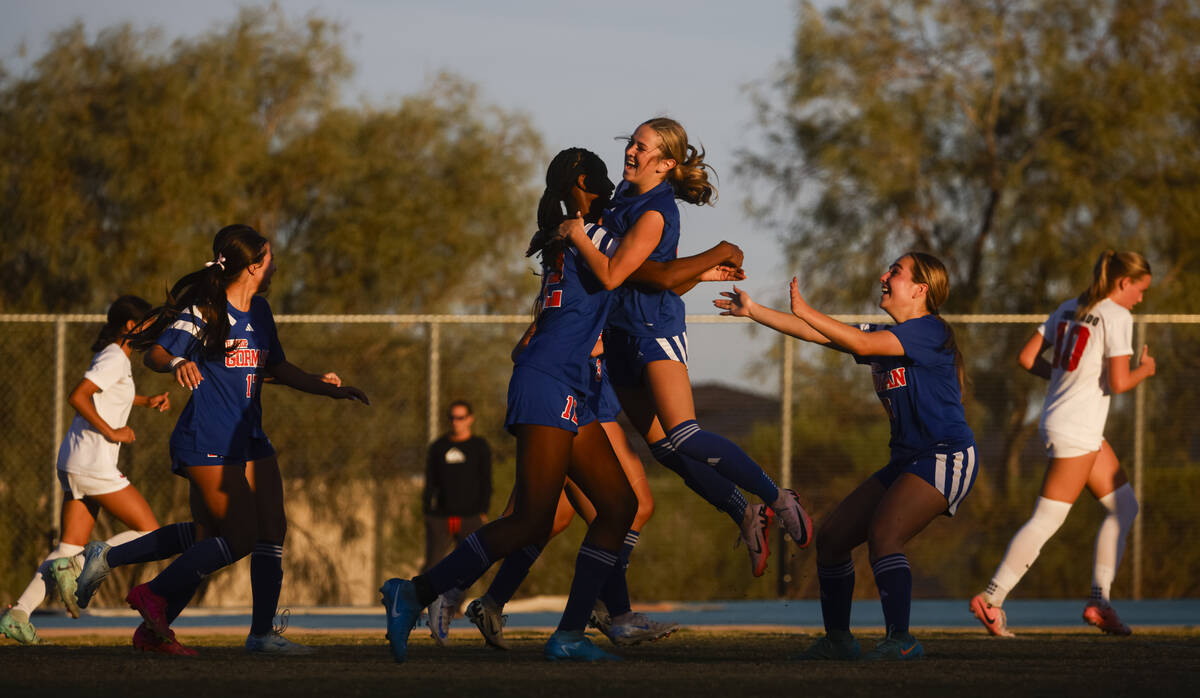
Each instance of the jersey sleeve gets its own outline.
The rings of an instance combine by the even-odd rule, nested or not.
[[[918,364],[927,365],[935,364],[943,353],[942,347],[947,339],[947,333],[942,321],[932,314],[891,326],[890,331],[896,336],[904,350],[904,354]]]
[[[198,306],[193,306],[181,313],[174,323],[159,336],[157,343],[173,356],[182,356],[194,359],[198,356],[200,343],[199,339],[204,323]]]
[[[1133,355],[1132,336],[1133,323],[1131,314],[1126,311],[1105,313],[1103,319],[1105,326],[1105,335],[1104,358]]]
[[[83,377],[93,383],[102,391],[107,389],[128,374],[128,363],[121,350],[112,351],[107,348],[94,356],[91,365]]]
[[[262,302],[262,311],[269,326],[270,338],[269,350],[266,363],[269,366],[276,365],[286,360],[285,354],[278,337],[277,329],[274,318],[267,301],[260,296],[256,296],[254,300]]]
[[[585,229],[586,233],[591,240],[593,245],[605,256],[610,258],[614,255],[619,243],[615,236],[600,225],[596,224],[589,224]]]

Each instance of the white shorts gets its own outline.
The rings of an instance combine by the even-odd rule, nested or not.
[[[57,470],[58,479],[64,492],[74,499],[78,500],[88,496],[95,496],[107,494],[123,489],[131,484],[124,474],[114,468],[110,472],[98,474],[91,474],[73,473],[62,470]]]
[[[1067,435],[1060,432],[1041,430],[1041,434],[1048,456],[1053,459],[1072,458],[1099,451],[1104,440],[1102,436],[1098,439],[1085,437]]]

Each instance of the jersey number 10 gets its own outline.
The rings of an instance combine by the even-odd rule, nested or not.
[[[1077,367],[1090,335],[1090,331],[1086,326],[1077,324],[1071,326],[1068,333],[1068,322],[1061,322],[1057,324],[1052,368],[1061,368],[1066,371],[1074,371]]]

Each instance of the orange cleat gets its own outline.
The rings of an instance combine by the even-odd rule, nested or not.
[[[1082,617],[1085,622],[1098,628],[1109,635],[1127,636],[1131,634],[1131,629],[1121,621],[1118,615],[1111,605],[1097,600],[1089,600],[1083,612]]]

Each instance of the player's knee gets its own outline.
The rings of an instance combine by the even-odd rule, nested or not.
[[[872,560],[888,555],[903,551],[904,540],[899,537],[888,527],[877,524],[873,524],[868,532],[868,541],[869,553]]]

